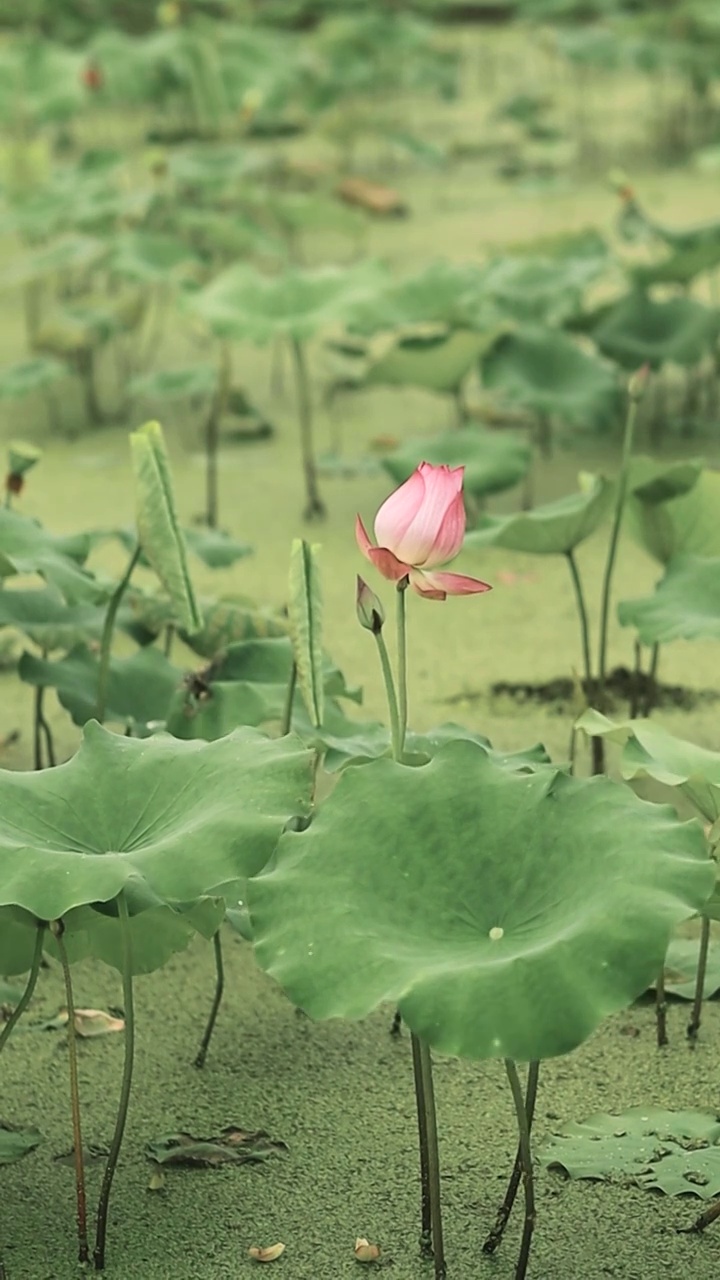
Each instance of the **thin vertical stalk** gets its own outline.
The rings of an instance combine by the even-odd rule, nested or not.
[[[139,543],[131,557],[125,572],[109,602],[105,618],[101,640],[97,690],[96,717],[99,723],[103,723],[106,711],[110,659],[115,622],[118,610],[124,594],[128,586],[133,572],[140,558],[141,548]]]
[[[33,735],[33,767],[35,771],[41,771],[43,768],[41,725],[42,707],[42,700],[44,692],[44,686],[37,686],[34,692]]]
[[[523,1161],[521,1141],[519,1140],[515,1161],[504,1199],[498,1212],[494,1226],[482,1246],[482,1253],[491,1255],[498,1247],[503,1237],[516,1198],[522,1175]],[[529,1063],[525,1097],[525,1110],[527,1118],[528,1131],[532,1131],[537,1095],[539,1072],[539,1062],[536,1060]]]
[[[20,999],[0,1031],[0,1052],[4,1048],[14,1028],[27,1008],[33,996],[42,962],[43,945],[46,925],[38,921],[36,939],[32,962],[25,988]]]
[[[219,509],[218,456],[219,450],[220,424],[227,405],[232,379],[232,367],[229,343],[223,342],[221,346],[219,363],[217,388],[212,400],[206,424],[205,442],[206,452],[206,503],[205,520],[207,527],[214,529],[218,526]]]
[[[213,941],[216,976],[215,991],[208,1019],[194,1063],[195,1068],[202,1069],[205,1065],[207,1054],[224,993],[224,965],[220,932],[219,928],[213,936]]]
[[[576,559],[573,550],[569,549],[565,554],[574,590],[578,617],[580,625],[586,698],[589,704],[592,698],[593,684],[589,621],[583,587]]]
[[[516,1267],[515,1280],[523,1280],[526,1276],[535,1221],[534,1183],[530,1131],[523,1093],[516,1065],[512,1059],[505,1058],[505,1066],[513,1098],[518,1126],[521,1170],[525,1203],[525,1214],[521,1246]]]
[[[407,659],[406,594],[409,580],[406,576],[397,583],[397,669],[398,691],[399,731],[399,744],[400,760],[403,755],[408,718]]]
[[[627,491],[629,468],[633,445],[639,398],[631,394],[629,401],[624,434],[620,469],[615,507],[602,585],[598,661],[599,694],[603,694],[607,672],[607,652],[609,613],[612,580],[616,559],[620,532]]]
[[[430,1049],[426,1042],[418,1038],[427,1147],[427,1172],[435,1280],[444,1280],[446,1275],[441,1204],[439,1152],[435,1103]]]
[[[657,680],[660,652],[660,645],[657,641],[652,648],[651,660],[647,677],[647,689],[642,710],[643,717],[649,718],[656,702],[658,689]]]
[[[639,640],[635,638],[634,645],[634,665],[631,686],[631,698],[629,712],[629,717],[632,721],[638,716],[642,699],[641,688],[641,683],[643,674],[642,669],[642,647]]]
[[[623,443],[614,515],[610,536],[602,586],[599,634],[597,696],[598,710],[603,710],[607,670],[607,655],[609,614],[612,582],[626,497],[630,462],[632,454],[636,418],[643,387],[637,388],[631,384]],[[604,739],[596,736],[593,740],[593,773],[604,773],[605,759]]]
[[[290,347],[292,352],[299,423],[302,463],[305,481],[306,501],[304,516],[306,520],[322,519],[326,514],[326,508],[320,496],[313,438],[313,418],[311,390],[306,361],[304,345],[301,340],[293,336],[290,340]]]
[[[398,701],[388,651],[381,631],[377,631],[374,635],[378,649],[388,705],[391,725],[391,735],[393,756],[396,761],[402,761],[401,724],[398,706]]]
[[[665,971],[664,962],[657,976],[655,989],[656,993],[655,1005],[656,1021],[656,1042],[658,1048],[663,1048],[668,1044],[667,1025],[667,1008],[665,986]]]
[[[694,997],[690,1020],[687,1029],[687,1036],[693,1048],[695,1045],[702,1018],[702,1010],[710,937],[710,919],[706,916],[702,917],[697,971]]]
[[[135,1031],[132,962],[132,947],[128,907],[122,892],[117,900],[122,943],[122,973],[125,1022],[125,1038],[123,1071],[119,1104],[115,1128],[102,1182],[98,1206],[95,1246],[93,1256],[95,1270],[103,1270],[105,1265],[107,1222],[110,1195],[124,1134],[132,1084],[134,1057]]]
[[[280,728],[280,732],[281,736],[285,736],[290,733],[292,725],[292,718],[294,701],[297,683],[297,663],[293,660],[287,688]]]
[[[76,1213],[78,1248],[78,1260],[83,1263],[89,1261],[89,1250],[87,1230],[87,1210],[78,1080],[77,1044],[74,1001],[70,966],[63,939],[64,925],[62,919],[50,923],[50,930],[56,942],[63,974],[68,1021],[68,1050],[73,1138],[73,1148],[76,1188]]]
[[[419,1038],[411,1031],[411,1045],[418,1127],[421,1194],[421,1230],[419,1241],[421,1256],[428,1258],[433,1257],[431,1207],[427,1120],[424,1097],[421,1048]]]

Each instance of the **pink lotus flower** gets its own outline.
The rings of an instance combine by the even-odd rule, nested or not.
[[[398,582],[407,576],[415,591],[425,598],[443,601],[449,595],[460,595],[484,592],[490,589],[489,584],[468,576],[435,570],[455,557],[461,548],[465,532],[466,518],[462,494],[464,467],[435,466],[423,461],[410,478],[389,496],[377,512],[374,528],[377,546],[372,544],[359,514],[356,520],[356,537],[360,550],[387,579]]]

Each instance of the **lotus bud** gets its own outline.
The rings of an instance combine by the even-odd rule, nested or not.
[[[376,635],[380,634],[385,620],[385,613],[380,599],[358,574],[357,581],[356,606],[357,616],[361,626]]]
[[[11,494],[20,494],[24,485],[24,476],[39,461],[42,451],[29,444],[19,441],[10,442],[8,450],[8,471],[6,477],[6,491]]]
[[[371,1263],[378,1260],[381,1253],[381,1249],[377,1244],[371,1243],[365,1238],[357,1238],[355,1242],[354,1251],[355,1257],[358,1262],[365,1263]]]
[[[650,363],[645,363],[631,375],[628,385],[628,392],[630,400],[636,403],[640,401],[643,397],[647,388],[651,372]]]

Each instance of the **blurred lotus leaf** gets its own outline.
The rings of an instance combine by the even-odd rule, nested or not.
[[[620,401],[616,372],[603,361],[582,351],[573,340],[562,333],[547,329],[525,328],[500,337],[480,361],[484,385],[510,401],[544,417],[556,417],[572,426],[589,428],[605,426],[617,417]]]
[[[398,485],[408,479],[422,460],[436,465],[465,466],[464,489],[476,499],[511,488],[524,477],[530,465],[531,449],[524,437],[509,431],[494,431],[468,427],[430,438],[407,443],[395,452],[383,455],[381,465]]]
[[[690,297],[676,297],[656,302],[641,290],[632,290],[602,316],[591,334],[601,351],[608,357],[616,361],[625,369],[633,371],[646,363],[656,370],[669,363],[692,367],[713,349],[720,331],[720,313]]]

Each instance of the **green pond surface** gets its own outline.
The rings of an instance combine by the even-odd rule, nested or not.
[[[191,1066],[213,990],[212,947],[199,941],[155,975],[137,979],[138,1033],[136,1077],[128,1127],[111,1206],[107,1276],[114,1280],[222,1280],[252,1274],[249,1246],[285,1242],[286,1252],[273,1267],[289,1280],[333,1280],[356,1273],[353,1245],[358,1235],[377,1242],[393,1280],[430,1280],[433,1266],[418,1255],[419,1201],[413,1083],[408,1037],[390,1038],[391,1008],[359,1024],[311,1024],[254,965],[249,946],[226,934],[227,993],[205,1071]],[[463,554],[455,566],[494,584],[491,594],[445,603],[410,600],[410,722],[418,730],[451,718],[481,730],[508,751],[542,740],[558,761],[567,757],[572,709],[491,694],[495,681],[543,682],[579,673],[581,651],[570,580],[563,561],[489,551]],[[0,1120],[40,1127],[45,1141],[31,1156],[0,1171],[0,1242],[7,1280],[70,1280],[75,1276],[73,1168],[57,1160],[71,1148],[65,1036],[26,1028],[57,1013],[64,1000],[60,975],[44,971],[24,1028],[12,1038],[1,1062]],[[720,1273],[720,1223],[701,1237],[681,1233],[701,1210],[698,1198],[665,1198],[624,1185],[571,1183],[543,1170],[538,1173],[538,1222],[530,1275],[536,1280],[714,1280]],[[720,1079],[720,1010],[707,1005],[697,1048],[686,1047],[687,1004],[670,1006],[668,1048],[657,1051],[652,1006],[646,1002],[610,1020],[575,1054],[543,1065],[537,1116],[538,1142],[562,1122],[640,1104],[715,1111]],[[513,1277],[522,1207],[494,1259],[479,1252],[503,1194],[517,1138],[502,1064],[436,1060],[448,1276],[457,1280]],[[469,162],[447,175],[404,177],[413,215],[403,226],[372,225],[367,248],[406,270],[433,256],[472,257],[506,240],[593,225],[610,232],[616,200],[599,180],[535,195],[510,192]],[[196,573],[201,593],[235,592],[280,605],[284,600],[290,539],[303,534],[300,467],[290,390],[270,395],[268,352],[236,351],[236,372],[279,427],[275,440],[221,452],[221,525],[255,545],[255,555],[226,571]],[[133,523],[133,501],[126,432],[137,420],[69,442],[46,438],[42,404],[2,412],[2,432],[41,441],[47,451],[19,505],[57,532]],[[367,717],[384,716],[383,693],[372,640],[355,622],[354,593],[359,570],[390,604],[391,590],[361,558],[352,535],[357,510],[369,522],[391,485],[378,473],[323,480],[330,517],[309,534],[322,545],[327,647],[351,682],[363,684]],[[451,406],[422,393],[377,390],[337,406],[334,423],[320,413],[320,449],[340,432],[346,456],[359,459],[378,436],[406,439],[439,431],[451,423]],[[169,1171],[163,1191],[149,1192],[145,1144],[171,1131],[210,1136],[227,1125],[266,1130],[289,1148],[260,1166]],[[661,679],[696,693],[693,709],[658,711],[661,724],[706,746],[718,748],[717,644],[674,643],[662,654]],[[122,1059],[122,1037],[113,1035],[79,1045],[85,1145],[106,1147],[111,1135]],[[649,175],[644,192],[657,214],[677,223],[713,216],[717,180],[701,174]],[[9,672],[0,675],[0,736],[21,735],[2,749],[0,765],[30,767],[32,691]],[[191,428],[166,416],[181,515],[186,522],[203,507],[203,460]],[[554,498],[574,488],[578,470],[614,470],[617,453],[591,442],[540,464],[537,497]],[[660,569],[628,540],[622,540],[614,591],[616,601],[650,592]],[[117,974],[85,963],[75,973],[77,1005],[107,1009],[121,1000]],[[607,530],[602,530],[578,551],[595,633]],[[61,759],[73,751],[78,735],[51,695],[46,700]],[[9,361],[24,354],[17,297],[9,297],[3,325]],[[188,333],[169,330],[160,361],[170,367],[197,353]],[[613,623],[610,664],[632,664],[632,635]],[[117,573],[123,564],[120,551],[108,543],[91,562]],[[102,1165],[88,1169],[90,1205],[96,1201]],[[714,441],[697,441],[687,451],[718,458]],[[517,493],[489,504],[492,511],[516,509]],[[71,401],[60,406],[69,424],[78,407]],[[190,668],[198,661],[178,648],[175,657]],[[108,368],[105,395],[112,400],[113,376]]]

